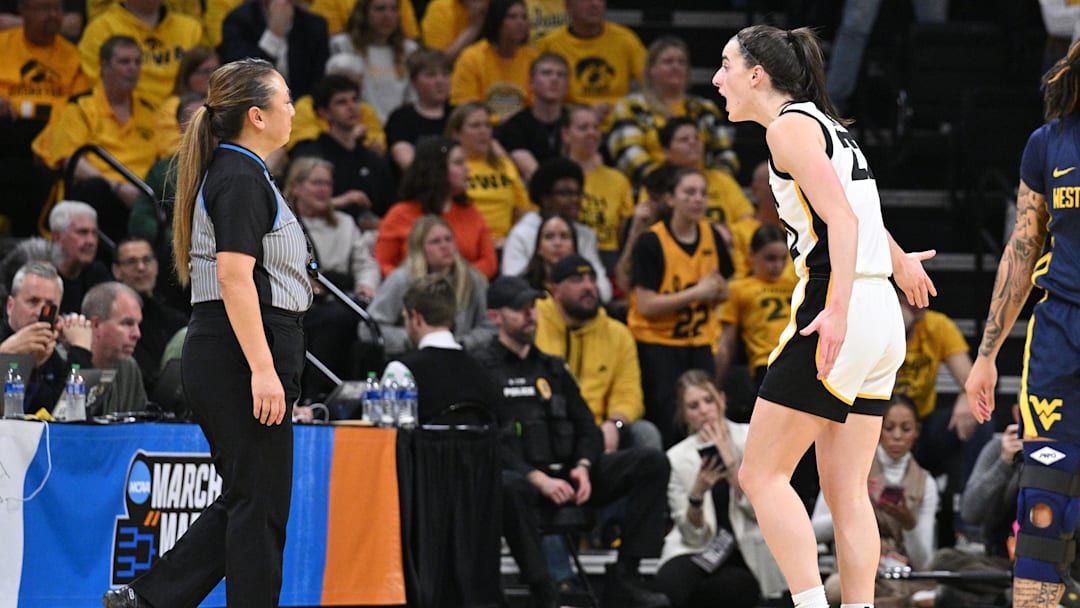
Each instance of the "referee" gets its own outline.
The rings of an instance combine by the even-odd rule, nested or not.
[[[223,492],[151,570],[128,586],[105,593],[104,603],[107,608],[194,607],[226,576],[229,607],[277,607],[282,580],[282,563],[291,494],[293,438],[289,408],[299,395],[304,348],[302,317],[313,299],[305,268],[310,257],[302,229],[271,180],[264,160],[288,141],[294,112],[285,80],[265,61],[248,59],[226,64],[211,76],[207,105],[195,112],[180,147],[173,243],[179,279],[191,284],[193,311],[182,355],[183,389],[209,442],[217,469],[223,478]]]

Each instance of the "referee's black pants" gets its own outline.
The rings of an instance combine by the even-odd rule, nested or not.
[[[186,608],[196,606],[225,576],[228,607],[277,607],[282,581],[282,563],[291,496],[293,453],[293,435],[290,410],[281,425],[264,426],[253,415],[250,369],[221,304],[195,305],[182,355],[182,380],[185,394],[209,443],[216,468],[223,479],[223,493],[195,521],[175,545],[143,576],[132,583],[134,590],[156,608]],[[283,386],[287,408],[298,398],[304,359],[302,315],[263,308],[263,324],[276,369]]]

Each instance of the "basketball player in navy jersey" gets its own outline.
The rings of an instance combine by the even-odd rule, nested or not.
[[[992,419],[997,373],[995,359],[1035,284],[1044,291],[1029,320],[1019,401],[1023,434],[1024,465],[1018,496],[1017,533],[1013,605],[1018,608],[1056,607],[1067,588],[1071,596],[1080,591],[1068,571],[1074,555],[1074,535],[1080,503],[1080,418],[1076,409],[1080,402],[1080,213],[1080,154],[1077,144],[1080,120],[1077,98],[1080,93],[1080,45],[1076,45],[1044,75],[1044,115],[1049,122],[1031,134],[1022,156],[1015,227],[999,264],[988,316],[977,358],[965,386],[971,409],[979,423]]]

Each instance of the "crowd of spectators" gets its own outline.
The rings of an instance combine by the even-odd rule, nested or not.
[[[190,116],[206,99],[209,76],[222,63],[249,56],[271,61],[290,86],[296,109],[291,140],[267,164],[304,227],[321,274],[370,313],[386,347],[375,362],[361,351],[374,336],[345,304],[320,286],[305,322],[309,351],[340,378],[357,378],[388,359],[413,365],[421,391],[421,419],[439,413],[425,387],[444,386],[420,370],[460,365],[490,381],[469,396],[487,402],[509,439],[503,455],[507,539],[538,606],[555,605],[558,573],[547,570],[532,510],[551,504],[623,502],[620,562],[610,571],[610,606],[694,605],[727,589],[751,600],[779,596],[784,588],[736,479],[751,394],[789,317],[794,276],[763,162],[745,191],[735,179],[734,131],[716,102],[690,93],[690,50],[683,39],[663,35],[646,47],[633,30],[609,21],[604,0],[445,0],[414,5],[413,0],[210,0],[93,0],[80,12],[57,0],[17,0],[12,13],[0,13],[0,234],[20,239],[0,264],[6,307],[0,330],[0,353],[33,354],[26,411],[46,415],[55,407],[71,364],[110,372],[90,405],[95,416],[149,407],[170,360],[178,359],[190,304],[172,276],[171,228],[176,150]],[[917,568],[931,561],[937,490],[926,475],[947,475],[950,498],[970,476],[983,487],[990,471],[1004,480],[1015,447],[975,460],[994,429],[976,428],[964,402],[937,404],[934,387],[939,363],[962,385],[971,364],[964,339],[945,315],[905,309],[910,349],[896,389],[908,399],[887,414],[875,476],[909,491],[897,506],[879,504],[890,547]],[[693,559],[723,532],[736,539],[735,553],[709,571]],[[859,56],[830,68],[830,89],[846,99]],[[639,584],[639,559],[662,556],[657,583],[667,600]],[[304,401],[322,400],[335,384],[311,367],[305,374]],[[96,146],[150,186],[153,198],[97,154],[75,155],[85,145]],[[847,15],[838,47],[856,40],[873,15]],[[46,302],[61,311],[54,325],[37,319]],[[719,445],[719,456],[703,460],[696,448],[707,441]],[[462,364],[461,349],[485,364]]]

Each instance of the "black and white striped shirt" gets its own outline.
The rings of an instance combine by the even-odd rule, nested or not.
[[[255,258],[253,277],[260,304],[293,312],[303,312],[309,308],[313,297],[306,270],[309,254],[305,237],[297,219],[272,181],[265,163],[253,152],[234,144],[221,144],[210,163],[197,198],[193,216],[190,270],[193,304],[222,299],[218,279],[216,255],[219,251],[244,253]]]

